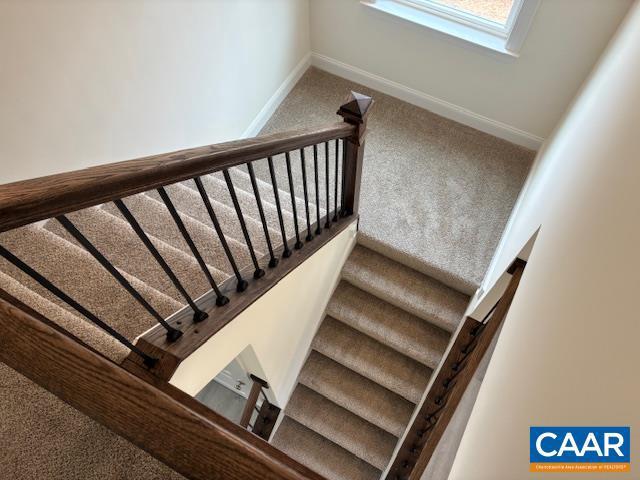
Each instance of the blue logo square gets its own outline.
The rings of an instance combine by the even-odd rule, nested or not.
[[[630,463],[630,427],[545,427],[531,426],[530,431],[530,463],[541,463]]]

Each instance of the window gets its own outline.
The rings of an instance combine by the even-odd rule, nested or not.
[[[467,15],[477,17],[474,21],[479,22],[483,19],[489,25],[497,29],[507,25],[514,2],[514,0],[430,0],[424,1],[416,0],[415,4],[436,9],[440,8],[443,13],[454,16],[458,15],[463,18]]]
[[[397,16],[432,29],[499,53],[517,57],[540,0],[362,0],[361,3],[380,11]]]

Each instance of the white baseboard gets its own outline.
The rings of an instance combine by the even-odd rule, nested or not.
[[[311,64],[311,53],[307,53],[291,72],[280,86],[263,107],[244,133],[242,138],[254,137],[259,133],[281,103],[286,97]]]
[[[358,68],[318,53],[311,53],[311,65],[320,69],[379,91],[435,113],[442,116],[527,148],[538,150],[545,139],[532,134],[481,115],[459,106]]]

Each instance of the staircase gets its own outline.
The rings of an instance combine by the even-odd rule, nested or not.
[[[401,436],[468,303],[468,297],[416,271],[364,247],[357,245],[344,267],[341,280],[327,308],[327,316],[313,342],[312,349],[272,443],[287,454],[330,479],[377,479],[386,467]],[[141,309],[54,218],[41,225],[32,225],[0,234],[0,243],[31,265],[88,308],[122,332],[132,341],[153,326],[153,320]],[[166,318],[185,306],[182,298],[112,203],[70,213],[68,217]],[[0,287],[62,326],[116,362],[123,362],[129,351],[79,316],[74,310],[5,260],[1,262]],[[128,206],[194,299],[210,290],[188,246],[156,194],[144,193],[125,199]],[[221,247],[210,240],[216,236],[192,182],[183,182],[167,189],[187,228],[217,282],[222,283],[234,276]],[[221,175],[213,174],[202,178],[222,226],[233,226],[236,213]],[[233,168],[234,182],[252,238],[262,239],[260,221],[246,172]],[[230,228],[226,238],[240,269],[252,265],[241,229]],[[267,222],[273,238],[277,238],[278,216],[268,184],[259,180]],[[4,415],[10,419],[5,425],[17,425],[28,416],[20,402],[9,402]],[[286,228],[292,231],[294,222],[289,193],[279,190]],[[29,411],[60,411],[60,400],[42,391],[42,405]],[[22,384],[23,394],[38,389],[4,367],[2,381]],[[77,452],[74,435],[57,435],[56,449]],[[103,441],[103,450],[118,438],[101,433],[102,427],[90,421],[84,421]],[[141,453],[134,456],[140,463],[154,465],[158,462]],[[263,241],[254,244],[258,257],[265,257],[267,248]],[[36,438],[21,450],[36,451],[41,439]],[[68,465],[58,465],[54,457],[43,455],[42,459],[52,458],[55,468],[63,471]],[[79,416],[69,408],[62,408],[76,423]],[[304,200],[297,198],[298,212],[305,212]],[[304,224],[306,216],[298,214],[298,223]],[[227,264],[225,270],[213,267]]]
[[[254,405],[247,405],[242,426],[233,424],[168,383],[180,362],[335,236],[357,220],[367,114],[372,99],[354,92],[338,112],[345,120],[332,125],[219,144],[0,186],[0,336],[1,440],[11,439],[0,464],[2,478],[142,478],[334,480],[376,480],[390,467],[389,478],[404,478],[408,467],[419,476],[513,296],[521,270],[509,291],[482,321],[463,316],[469,296],[359,243],[351,252],[290,399],[268,444],[245,428]],[[268,181],[254,174],[255,161],[267,161]],[[264,415],[262,422],[269,433],[274,421]],[[495,309],[498,320],[487,323]]]
[[[285,410],[285,417],[271,442],[290,456],[332,480],[378,480],[391,459],[393,452],[426,388],[433,370],[437,367],[446,349],[451,334],[462,320],[468,297],[412,269],[358,244],[345,264],[340,282],[327,308],[327,314],[312,344],[312,350],[300,374],[297,386]]]

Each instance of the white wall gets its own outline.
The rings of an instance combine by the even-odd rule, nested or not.
[[[541,226],[524,275],[501,334],[450,475],[450,480],[515,479],[541,477],[527,473],[529,448],[528,430],[530,425],[631,425],[631,459],[640,459],[640,384],[638,380],[640,324],[637,311],[640,231],[640,137],[638,133],[640,101],[640,4],[636,4],[615,40],[558,131],[538,159],[534,175],[525,193],[500,257],[505,260],[537,226]],[[629,474],[616,474],[616,478],[638,478],[637,464]]]
[[[198,1],[160,0],[114,1],[33,0],[0,0],[0,183],[227,140],[240,137],[270,98],[309,51],[308,0],[220,0]]]
[[[489,120],[483,123],[492,131],[491,121],[498,122],[536,137],[546,138],[551,132],[623,17],[632,0],[542,0],[519,59],[506,60],[422,27],[364,6],[357,0],[319,0],[311,2],[311,44],[314,52],[358,68],[470,111]],[[483,120],[467,116],[473,127],[482,128],[475,122]],[[499,125],[494,133],[501,134]],[[465,119],[454,116],[459,122]]]
[[[243,355],[243,360],[252,371],[268,381],[278,406],[285,406],[294,387],[299,372],[306,358],[312,340],[323,318],[326,306],[337,284],[343,265],[355,244],[357,230],[356,225],[352,224],[287,276],[185,360],[172,377],[171,383],[191,395],[195,395],[199,391],[241,352],[249,351],[252,355]]]

